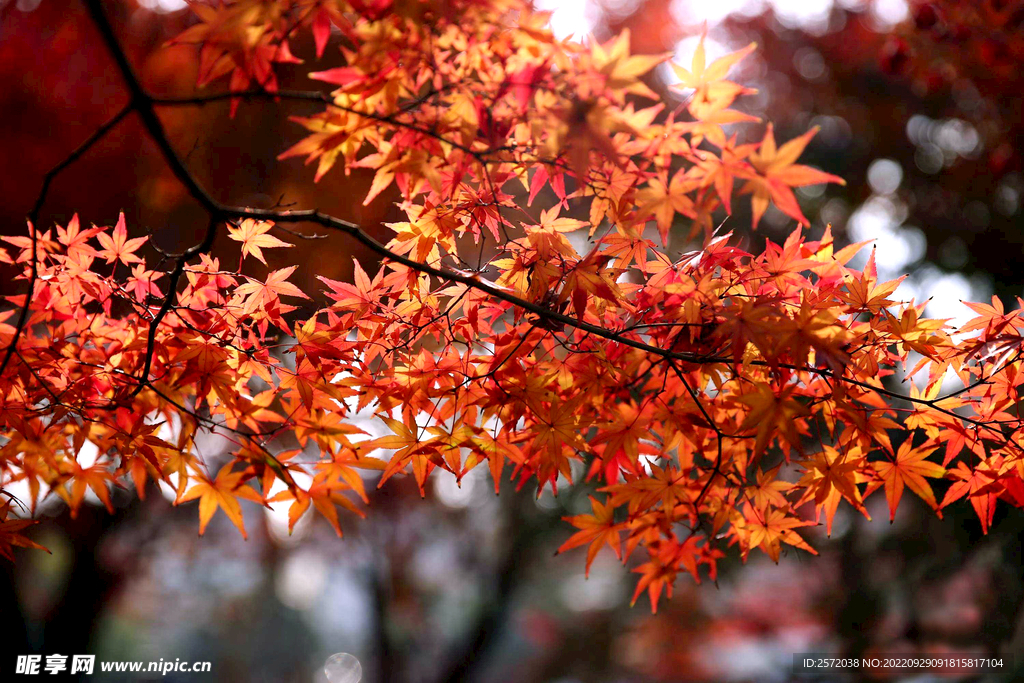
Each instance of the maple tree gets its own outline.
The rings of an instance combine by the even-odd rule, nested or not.
[[[752,90],[728,80],[729,71],[754,45],[707,64],[702,41],[689,65],[672,65],[688,99],[671,112],[643,79],[669,55],[632,55],[628,32],[603,43],[555,39],[546,15],[517,0],[283,0],[194,6],[197,22],[175,41],[199,46],[199,86],[224,83],[223,90],[181,98],[152,97],[140,84],[98,1],[85,2],[127,86],[130,102],[48,175],[23,235],[5,236],[0,262],[25,288],[0,315],[0,493],[17,482],[27,487],[29,513],[44,496],[59,496],[76,512],[90,490],[111,510],[110,488],[132,486],[141,498],[155,480],[173,487],[179,504],[198,500],[199,534],[220,510],[245,534],[241,502],[291,501],[288,521],[319,513],[342,535],[339,507],[360,517],[367,499],[360,470],[380,470],[380,481],[411,474],[422,493],[430,476],[464,477],[479,465],[489,468],[497,492],[505,479],[542,490],[585,480],[593,483],[592,514],[572,515],[563,551],[587,545],[586,567],[605,546],[624,560],[640,553],[636,596],[648,592],[653,610],[681,572],[715,579],[719,558],[758,549],[777,562],[786,545],[815,553],[799,531],[822,520],[829,531],[842,501],[866,515],[865,500],[880,491],[894,517],[906,488],[938,512],[966,496],[987,530],[998,502],[1024,506],[1024,436],[1018,406],[1024,319],[998,302],[971,305],[978,316],[959,330],[923,316],[923,304],[897,301],[898,280],[879,283],[873,254],[851,266],[866,245],[837,246],[829,229],[812,241],[793,188],[843,180],[797,162],[815,130],[780,144],[767,124],[759,142],[741,142],[736,127],[762,125],[731,105]],[[167,137],[157,110],[230,100],[232,116],[269,99],[320,103],[322,112],[294,119],[306,136],[279,155],[317,164],[313,180],[359,167],[375,173],[364,203],[392,195],[404,217],[384,244],[355,224],[312,209],[269,209],[221,203],[205,191]],[[202,240],[180,253],[169,253],[145,237],[130,237],[123,215],[114,226],[42,225],[40,213],[50,180],[130,115],[138,116],[181,184],[210,214]],[[330,305],[302,319],[296,305],[312,296],[289,281],[299,266],[271,270],[263,253],[312,236],[295,223],[347,233],[382,259],[372,276],[357,262],[352,283],[322,278]],[[749,194],[755,227],[771,204],[798,224],[788,239],[753,255],[715,227]],[[312,32],[318,57],[339,52],[345,65],[308,73],[332,91],[280,91],[274,70],[297,62],[288,45],[298,31]],[[23,534],[29,524],[7,502],[0,509],[0,551],[35,544]],[[235,445],[228,463],[210,462],[195,446],[203,432],[221,434]],[[219,232],[238,244],[238,263],[223,263],[209,251]],[[369,411],[390,434],[369,439],[352,419]],[[672,248],[674,226],[703,244],[691,253]],[[78,462],[87,441],[101,454],[92,465]],[[908,380],[899,392],[884,380],[901,375]],[[949,481],[941,502],[932,486]],[[284,434],[298,447],[281,449]]]

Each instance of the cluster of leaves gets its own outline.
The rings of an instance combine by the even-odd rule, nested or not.
[[[1020,78],[1016,66],[1024,55],[1024,4],[1018,0],[983,0],[979,2],[964,2],[960,0],[920,0],[912,6],[912,19],[903,31],[890,37],[880,56],[883,70],[895,74],[910,74],[918,78],[932,91],[965,77],[981,83],[992,84],[999,90],[1010,88],[1009,82],[1015,82]]]
[[[990,170],[996,177],[1019,165],[1019,156],[1010,142],[1019,132],[1021,118],[1015,94],[1020,91],[1022,83],[1019,65],[1024,56],[1024,3],[1020,0],[919,0],[911,5],[911,18],[891,34],[880,47],[878,58],[881,71],[911,83],[918,95],[930,95],[947,91],[970,93],[973,89],[989,99],[981,108],[970,94],[958,96],[957,114],[972,121],[981,128],[992,131],[989,135],[997,143],[988,160]]]
[[[554,39],[545,17],[518,0],[243,1],[195,8],[200,22],[181,39],[201,43],[202,83],[230,74],[231,90],[208,98],[246,100],[250,83],[273,86],[271,62],[292,61],[286,42],[295,30],[311,29],[321,54],[336,28],[346,65],[310,75],[335,87],[318,115],[296,119],[310,134],[283,154],[318,162],[317,179],[337,166],[375,171],[367,203],[394,185],[407,220],[393,224],[389,244],[379,245],[358,228],[316,213],[231,208],[206,200],[212,227],[241,244],[235,268],[208,255],[208,240],[181,255],[165,254],[124,226],[83,228],[78,221],[6,240],[0,259],[28,286],[0,320],[0,489],[24,481],[33,510],[42,496],[60,496],[75,512],[89,489],[111,508],[110,487],[132,484],[141,497],[151,479],[170,484],[180,502],[199,499],[200,534],[219,508],[245,534],[240,500],[289,502],[292,525],[313,506],[341,534],[337,506],[361,515],[362,469],[382,470],[381,482],[410,472],[422,491],[435,468],[459,479],[486,462],[497,490],[508,469],[520,486],[536,481],[539,491],[584,478],[597,484],[592,513],[568,518],[579,530],[561,549],[589,544],[587,567],[605,544],[622,557],[643,552],[637,595],[648,590],[654,608],[680,572],[715,575],[717,561],[731,545],[745,558],[756,547],[777,561],[784,543],[813,552],[796,530],[823,516],[829,528],[841,501],[866,514],[865,499],[882,490],[894,516],[905,486],[937,510],[967,495],[987,527],[998,499],[1024,505],[1024,462],[1017,399],[1024,320],[994,302],[960,331],[922,317],[922,306],[892,300],[898,281],[878,283],[872,255],[859,270],[848,265],[863,245],[836,249],[830,232],[812,242],[797,227],[784,244],[749,254],[713,231],[715,213],[729,212],[734,195],[751,195],[755,225],[770,204],[807,225],[791,188],[840,179],[796,163],[814,131],[779,146],[769,125],[760,142],[741,144],[726,131],[753,118],[729,107],[750,90],[725,78],[752,46],[707,65],[702,43],[688,67],[673,65],[689,98],[670,113],[640,78],[667,57],[630,55],[628,34],[601,45]],[[352,284],[322,278],[332,304],[301,320],[294,311],[306,294],[288,281],[296,266],[250,275],[267,250],[289,245],[271,232],[303,219],[344,230],[385,256],[373,278],[357,263]],[[674,257],[666,246],[676,223],[704,239],[703,249]],[[222,465],[201,453],[199,436],[213,431],[234,445]],[[390,434],[370,440],[352,422],[356,411],[371,411]],[[902,369],[922,379],[905,397],[886,388],[882,380]],[[25,544],[24,521],[0,522],[0,549]],[[941,383],[954,372],[964,388],[940,397]],[[953,482],[939,503],[928,479]],[[100,455],[90,464],[79,460],[88,441]],[[561,215],[579,205],[588,221]],[[186,107],[204,98],[161,102]],[[276,93],[316,100],[319,94]]]

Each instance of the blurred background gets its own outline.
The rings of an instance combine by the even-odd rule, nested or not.
[[[157,677],[161,680],[323,683],[322,662],[335,651],[357,655],[367,683],[485,681],[524,683],[839,680],[792,675],[792,653],[1015,653],[1024,665],[1022,513],[1001,506],[986,536],[968,504],[951,507],[943,521],[908,498],[889,526],[883,497],[873,497],[872,522],[841,509],[830,540],[814,529],[807,535],[822,557],[789,552],[777,566],[758,553],[742,568],[735,556],[722,563],[717,586],[679,577],[675,595],[652,617],[645,597],[629,608],[635,578],[609,555],[601,555],[584,582],[584,550],[552,557],[572,531],[560,518],[583,511],[588,486],[559,487],[560,496],[507,486],[499,497],[480,469],[458,488],[452,479],[438,476],[424,501],[411,482],[395,480],[373,494],[368,520],[344,519],[341,542],[323,520],[304,519],[289,537],[285,507],[269,511],[247,504],[248,542],[219,514],[199,540],[195,506],[171,507],[172,495],[151,487],[144,501],[120,491],[115,515],[91,507],[72,521],[59,503],[44,505],[32,537],[54,553],[18,552],[16,565],[1,564],[0,606],[7,628],[1,645],[4,670],[18,653],[95,653],[100,660],[212,660],[212,675]],[[928,303],[928,315],[957,319],[972,317],[960,300],[986,300],[995,293],[1012,309],[1024,290],[1022,212],[1024,2],[1016,0],[935,1],[875,0],[540,0],[557,34],[606,38],[628,27],[635,52],[670,52],[687,65],[705,22],[711,59],[756,40],[761,48],[737,68],[734,80],[760,90],[736,106],[773,123],[780,141],[819,125],[805,161],[847,179],[847,186],[805,187],[798,193],[816,239],[830,222],[840,242],[874,240],[881,278],[911,274],[897,294]],[[61,0],[0,0],[0,214],[3,235],[20,234],[44,173],[122,106],[127,98],[97,35],[78,3]],[[388,196],[362,208],[369,174],[331,172],[316,186],[297,160],[279,163],[274,157],[303,135],[285,116],[312,112],[300,103],[243,105],[231,121],[226,104],[162,112],[171,136],[196,175],[218,198],[238,204],[316,206],[388,238],[381,224],[398,218]],[[55,183],[43,211],[43,228],[79,213],[83,222],[110,225],[124,209],[130,229],[171,250],[193,243],[206,221],[177,184],[136,121],[130,118]],[[193,21],[182,0],[112,0],[107,5],[125,48],[150,91],[168,95],[194,92],[196,50],[163,45]],[[292,280],[308,291],[320,291],[314,275],[348,279],[353,255],[370,270],[373,258],[340,236],[267,255],[272,267],[302,263]],[[772,208],[755,234],[742,202],[725,224],[752,250],[793,230],[793,222]],[[659,69],[648,82],[671,102],[680,101],[669,69]],[[309,88],[302,65],[278,68],[282,88]],[[750,125],[736,130],[742,139],[759,140],[764,128]],[[311,58],[313,45],[299,42],[292,51]],[[685,225],[672,246],[684,250]],[[223,445],[212,439],[203,448],[213,454]],[[1024,678],[1024,668],[1001,679]]]

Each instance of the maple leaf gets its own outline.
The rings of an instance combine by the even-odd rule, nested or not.
[[[585,258],[577,263],[566,275],[562,291],[559,300],[571,299],[577,318],[582,319],[586,311],[590,295],[612,302],[620,301],[623,297],[622,292],[614,278],[614,273],[606,267],[611,258],[596,249]]]
[[[673,583],[680,568],[687,569],[699,585],[700,579],[697,566],[703,562],[709,565],[712,578],[716,575],[715,562],[723,553],[709,550],[707,546],[698,547],[698,538],[692,535],[681,543],[672,540],[659,542],[650,551],[650,560],[632,571],[642,574],[634,593],[631,604],[635,604],[636,600],[644,590],[648,591],[652,607],[652,613],[656,614],[661,592],[665,591],[667,597],[671,599]]]
[[[610,503],[603,504],[591,495],[590,500],[593,512],[589,514],[583,514],[562,518],[580,530],[559,547],[557,552],[561,553],[580,546],[589,543],[585,571],[585,575],[589,577],[589,570],[593,561],[602,547],[607,544],[619,559],[622,559],[620,535],[625,525],[621,523],[614,523],[615,506]]]
[[[293,284],[286,281],[298,266],[292,266],[274,271],[268,274],[265,283],[253,278],[248,278],[249,281],[238,286],[235,290],[236,296],[243,297],[244,301],[242,309],[243,314],[252,313],[258,309],[274,309],[279,303],[279,296],[288,296],[307,299],[310,298]]]
[[[845,453],[841,454],[834,448],[830,446],[825,446],[824,450],[812,459],[803,463],[813,485],[815,503],[821,505],[833,489],[852,502],[859,503],[861,498],[860,493],[856,486],[856,473],[863,464],[863,456],[859,457],[853,453]],[[799,486],[808,486],[802,481]]]
[[[599,431],[596,437],[590,441],[594,444],[607,443],[605,458],[623,452],[629,463],[636,463],[643,445],[641,440],[650,434],[649,427],[652,414],[633,402],[623,402],[617,408],[612,421],[599,426]]]
[[[872,249],[864,269],[859,278],[849,274],[845,282],[848,293],[840,291],[836,293],[842,300],[856,308],[876,312],[895,303],[888,298],[907,276],[902,276],[896,279],[877,285],[877,273],[874,248]]]
[[[143,262],[141,258],[134,254],[149,238],[143,237],[128,239],[124,213],[122,212],[114,229],[112,236],[104,231],[96,233],[96,237],[102,248],[97,252],[99,256],[104,258],[108,264],[118,261],[127,265]]]
[[[660,597],[663,591],[671,598],[673,585],[678,572],[676,568],[672,566],[677,559],[677,553],[671,544],[663,544],[660,549],[654,551],[649,561],[638,566],[633,571],[641,575],[630,604],[634,606],[637,600],[644,590],[648,591],[652,609],[652,614],[656,614]]]
[[[339,539],[343,536],[336,507],[340,506],[361,517],[366,515],[342,493],[347,490],[351,490],[346,482],[333,478],[330,472],[322,471],[315,475],[307,490],[283,491],[268,499],[268,503],[284,500],[294,500],[288,511],[289,535],[298,521],[309,508],[311,503],[331,525]]]
[[[770,504],[776,507],[785,507],[787,503],[784,493],[793,488],[794,484],[776,479],[782,465],[781,464],[767,471],[757,470],[755,478],[756,485],[747,488],[747,495],[756,508],[762,508]]]
[[[540,455],[537,470],[537,477],[542,482],[550,482],[553,488],[559,474],[572,482],[572,474],[566,450],[586,450],[587,445],[580,432],[579,427],[581,416],[577,413],[578,401],[564,401],[556,403],[537,413],[534,439],[530,446],[530,453]],[[540,496],[543,487],[537,489]]]
[[[864,483],[867,479],[861,472],[867,461],[858,447],[852,447],[841,453],[834,447],[826,445],[821,453],[816,454],[813,458],[801,463],[806,473],[795,486],[806,489],[806,493],[794,506],[798,507],[812,497],[819,511],[824,511],[826,520],[826,532],[830,537],[833,522],[840,500],[844,498],[869,519],[858,484]]]
[[[274,224],[272,221],[262,221],[249,218],[243,220],[236,225],[229,223],[228,228],[229,238],[242,243],[241,252],[243,258],[248,255],[252,255],[267,266],[261,248],[293,247],[294,245],[283,241],[272,235],[267,234]]]
[[[770,385],[763,383],[755,383],[753,391],[738,397],[735,399],[751,408],[740,427],[741,430],[756,429],[755,452],[762,453],[776,435],[791,446],[800,447],[800,424],[799,417],[808,413],[805,407],[793,397],[794,390],[792,386],[785,387],[778,394]]]
[[[890,523],[894,520],[895,514],[905,486],[909,488],[935,510],[939,510],[932,490],[925,477],[938,478],[945,474],[945,468],[935,463],[925,460],[936,448],[913,448],[908,439],[900,447],[893,462],[883,461],[871,463],[884,483],[886,495],[890,510]]]
[[[572,232],[587,226],[588,222],[565,217],[559,217],[560,205],[557,205],[541,212],[540,220],[538,224],[538,229],[560,233],[565,232]]]
[[[500,493],[501,475],[507,458],[522,465],[523,457],[521,452],[513,441],[503,435],[498,435],[501,439],[489,433],[482,433],[474,436],[468,445],[474,452],[487,459],[496,494]]]
[[[12,518],[10,514],[11,500],[0,505],[0,555],[14,562],[13,547],[34,548],[50,553],[48,549],[26,537],[21,532],[39,522],[37,520]]]
[[[709,152],[698,151],[696,163],[703,176],[701,183],[702,187],[713,186],[718,199],[728,214],[732,213],[731,200],[735,180],[751,178],[754,172],[751,166],[746,160],[756,145],[752,144],[736,144],[736,135],[729,139],[722,138],[715,143],[721,148],[719,156]]]
[[[1021,311],[1017,310],[1006,312],[1002,302],[997,296],[992,295],[991,304],[966,302],[963,303],[979,315],[960,327],[960,332],[964,333],[982,330],[977,339],[982,342],[986,342],[993,337],[997,337],[1005,332],[1010,326],[1020,325]]]
[[[692,218],[696,217],[693,200],[687,194],[700,186],[702,182],[688,177],[685,171],[679,170],[672,178],[670,183],[659,177],[651,178],[647,186],[636,193],[641,215],[649,213],[654,214],[663,245],[667,245],[669,228],[671,227],[675,213],[681,213]]]
[[[99,461],[88,467],[82,467],[76,460],[72,460],[64,467],[65,475],[70,479],[70,486],[69,490],[63,487],[56,489],[57,494],[67,503],[71,510],[71,517],[75,518],[82,504],[87,489],[91,489],[96,496],[102,501],[108,512],[113,513],[114,510],[108,487],[115,480],[108,463]]]
[[[754,92],[724,80],[730,69],[737,63],[756,49],[756,43],[751,43],[744,48],[733,52],[707,64],[705,47],[706,27],[701,35],[693,55],[690,70],[671,62],[672,69],[679,80],[678,88],[695,90],[694,99],[703,103],[722,102],[722,106],[727,106],[742,92]]]
[[[638,78],[669,58],[669,54],[651,55],[629,55],[630,33],[626,28],[614,38],[603,45],[595,43],[592,47],[593,67],[606,78],[606,87],[653,98],[657,96],[648,87],[638,80]]]
[[[630,514],[644,510],[659,502],[662,504],[662,510],[670,520],[674,517],[674,512],[679,503],[690,502],[698,495],[693,489],[694,484],[685,471],[672,466],[663,468],[656,465],[651,465],[651,475],[639,477],[622,484],[614,484],[600,490],[612,494],[609,503],[616,507],[628,501]]]
[[[78,214],[74,214],[66,227],[57,226],[58,242],[64,246],[69,258],[81,253],[90,255],[95,254],[95,250],[87,243],[90,238],[102,232],[103,228],[95,226],[81,231]]]
[[[175,505],[199,498],[199,516],[200,520],[199,535],[202,536],[209,522],[218,509],[222,510],[247,540],[239,497],[264,505],[264,499],[252,488],[246,485],[246,481],[253,476],[242,471],[232,471],[235,463],[229,462],[220,469],[215,478],[211,479],[200,473],[199,481],[176,499]]]
[[[782,212],[798,221],[802,225],[811,225],[803,214],[791,188],[828,183],[846,184],[844,179],[807,166],[794,164],[819,129],[815,128],[777,148],[774,136],[773,126],[769,123],[759,148],[749,154],[749,161],[760,174],[749,178],[741,193],[752,193],[753,225],[755,229],[770,202],[775,204]]]
[[[418,434],[401,421],[387,417],[381,417],[394,434],[378,438],[364,444],[364,448],[370,450],[379,448],[396,449],[382,475],[378,488],[382,487],[386,481],[412,463],[414,476],[420,491],[421,496],[425,496],[425,482],[428,475],[436,466],[447,467],[437,448],[437,439],[421,440]]]
[[[0,239],[22,249],[14,263],[29,262],[33,255],[33,245],[37,256],[53,253],[59,251],[59,244],[52,239],[51,232],[48,230],[40,234],[31,222],[27,222],[28,236],[0,236]]]
[[[973,469],[962,462],[958,462],[956,468],[947,473],[954,482],[947,491],[939,507],[943,508],[967,495],[981,523],[983,533],[987,534],[995,513],[996,498],[1000,492],[998,467],[993,467],[992,462],[983,462]]]
[[[271,28],[277,10],[272,3],[258,4],[242,2],[223,6],[196,5],[192,9],[201,21],[187,29],[174,39],[171,44],[200,44],[197,86],[201,87],[214,80],[230,74],[230,91],[244,91],[253,79],[267,92],[277,91],[277,80],[271,63],[302,63],[290,51],[286,36],[280,37]],[[234,117],[241,98],[231,98],[230,116]]]
[[[818,553],[804,541],[793,529],[815,525],[814,521],[807,521],[794,517],[783,508],[774,508],[769,505],[763,508],[747,505],[744,516],[746,524],[744,531],[748,535],[744,549],[744,559],[749,548],[760,547],[774,562],[778,563],[781,550],[781,544],[785,543],[817,555]]]
[[[361,117],[354,113],[329,107],[328,110],[310,117],[291,117],[290,119],[306,128],[311,134],[276,157],[280,160],[292,157],[306,155],[306,165],[319,160],[313,182],[319,182],[322,178],[337,162],[340,156],[345,165],[355,163],[357,154],[370,132],[371,120]]]
[[[369,310],[377,305],[378,299],[373,293],[381,284],[384,271],[379,271],[372,282],[357,260],[353,259],[353,269],[354,285],[319,276],[318,279],[327,284],[331,291],[328,295],[335,303],[335,307],[354,310],[357,318],[361,317]]]
[[[359,454],[368,447],[361,443],[343,449],[338,453],[334,455],[331,461],[317,463],[316,468],[319,472],[324,472],[329,478],[341,480],[348,485],[365,503],[370,503],[364,487],[362,476],[357,473],[355,469],[370,469],[382,471],[386,469],[387,465],[383,460]]]
[[[166,273],[147,270],[143,264],[136,264],[132,270],[132,275],[126,280],[126,287],[134,293],[137,300],[143,302],[147,300],[147,297],[161,297],[161,291],[159,286],[155,284],[155,281],[163,277]]]
[[[530,193],[527,202],[527,206],[532,206],[534,200],[547,183],[560,201],[559,206],[566,208],[568,207],[565,183],[565,174],[560,172],[550,171],[546,165],[539,165],[535,171],[529,185],[529,189]]]
[[[920,318],[918,307],[910,305],[905,308],[898,319],[887,311],[883,311],[887,322],[894,338],[898,339],[900,344],[909,349],[930,357],[935,346],[943,344],[946,338],[940,332],[945,325],[945,321]]]

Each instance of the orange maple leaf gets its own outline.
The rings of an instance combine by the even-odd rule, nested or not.
[[[828,183],[846,184],[844,179],[804,165],[794,164],[818,130],[817,126],[804,134],[787,142],[780,147],[776,146],[772,125],[768,124],[766,132],[758,150],[749,154],[749,161],[759,174],[750,178],[740,194],[752,193],[753,225],[756,228],[770,202],[774,203],[779,209],[805,226],[811,224],[802,212],[791,188]]]
[[[236,288],[235,292],[237,296],[244,297],[243,313],[248,314],[259,308],[272,307],[279,302],[280,296],[289,296],[306,299],[310,298],[293,284],[287,281],[288,277],[296,270],[298,266],[291,266],[286,268],[273,271],[269,273],[265,282],[252,279]]]
[[[239,529],[243,537],[247,539],[239,497],[265,505],[263,497],[254,489],[246,485],[246,481],[253,476],[243,471],[232,471],[234,463],[230,462],[222,467],[214,479],[210,479],[205,475],[200,474],[200,481],[189,489],[176,500],[175,504],[186,502],[199,498],[199,513],[200,519],[199,536],[203,535],[208,524],[218,508],[222,509],[235,526]]]
[[[945,474],[945,468],[925,459],[937,448],[912,448],[909,438],[899,448],[894,462],[883,461],[871,463],[884,483],[886,495],[890,510],[890,522],[892,522],[905,486],[908,487],[934,509],[939,510],[932,489],[924,477],[939,478]]]
[[[293,247],[294,245],[283,241],[267,232],[275,225],[272,221],[263,221],[247,218],[235,225],[228,223],[228,238],[241,242],[241,258],[251,254],[265,265],[268,265],[260,249],[267,248]]]
[[[610,503],[603,504],[591,495],[590,500],[593,512],[589,514],[576,515],[562,518],[581,530],[573,535],[559,547],[557,553],[561,553],[588,543],[588,547],[585,574],[589,577],[589,570],[594,559],[606,543],[621,561],[622,556],[620,535],[625,526],[625,523],[614,523],[614,516],[615,507]]]
[[[775,562],[779,562],[782,542],[818,555],[817,551],[808,545],[793,529],[815,525],[815,521],[805,521],[793,516],[784,509],[767,506],[761,509],[748,504],[745,513],[745,532],[748,536],[744,549],[744,559],[750,548],[759,547]]]
[[[332,477],[330,472],[322,471],[317,473],[308,489],[284,490],[267,500],[273,502],[284,500],[295,500],[289,508],[289,533],[293,531],[294,526],[308,509],[311,503],[331,525],[339,538],[343,536],[336,508],[337,504],[361,517],[365,517],[364,513],[348,498],[342,492],[352,489],[346,482]]]
[[[954,482],[944,497],[939,507],[943,508],[967,495],[979,519],[984,533],[987,534],[995,513],[996,499],[1001,491],[998,468],[986,461],[972,469],[963,462],[958,462],[956,468],[947,472]]]

